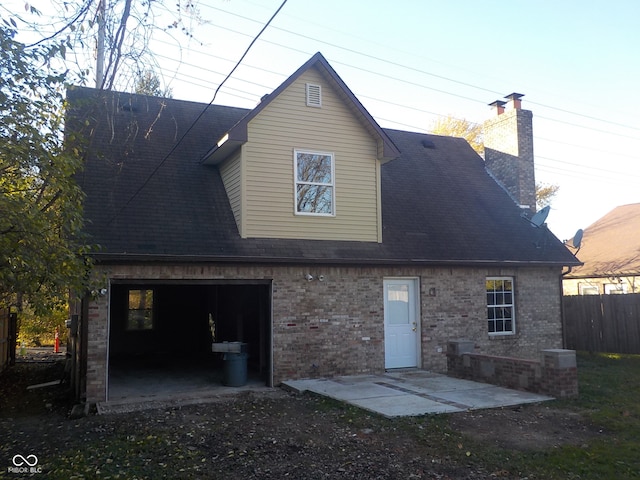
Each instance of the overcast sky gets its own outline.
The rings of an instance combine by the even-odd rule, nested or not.
[[[382,127],[428,132],[438,116],[449,115],[480,123],[491,114],[487,104],[512,92],[524,93],[523,108],[533,110],[537,181],[561,187],[546,223],[561,240],[571,238],[578,228],[585,228],[618,205],[640,202],[640,26],[640,3],[636,0],[529,0],[393,0],[289,0],[218,95],[215,103],[252,108],[316,52],[321,52]],[[191,42],[180,38],[180,51],[167,35],[157,35],[154,45],[163,78],[172,89],[174,98],[208,103],[219,85],[257,33],[279,7],[283,0],[200,0],[199,7],[204,24],[193,26]],[[161,26],[166,19],[159,14],[155,20]]]

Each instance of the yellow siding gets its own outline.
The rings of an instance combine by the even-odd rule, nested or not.
[[[240,152],[237,152],[223,163],[220,167],[220,171],[226,192],[230,202],[237,226],[241,236],[243,235],[241,220],[242,222],[242,191],[241,158]]]
[[[245,181],[246,193],[243,213],[247,237],[299,238],[307,239],[370,241],[380,241],[379,200],[379,171],[376,158],[377,144],[317,70],[310,69],[268,105],[249,125],[247,142],[243,151],[246,173]],[[335,165],[335,217],[295,215],[295,206],[293,153],[295,148],[333,153]],[[306,107],[305,86],[307,82],[322,85],[322,108]]]

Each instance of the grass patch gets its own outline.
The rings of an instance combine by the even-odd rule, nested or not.
[[[425,454],[448,459],[459,465],[470,465],[495,477],[559,480],[576,479],[587,480],[616,479],[640,479],[640,355],[599,354],[577,353],[580,394],[578,398],[552,401],[544,404],[567,415],[579,415],[585,419],[594,433],[591,439],[576,445],[543,446],[534,451],[503,448],[466,437],[451,427],[448,415],[433,415],[421,417],[411,417],[389,420],[378,418],[377,425],[395,435],[404,436],[415,444],[419,444]],[[319,409],[342,410],[341,418],[344,422],[357,427],[366,426],[369,416],[360,409],[325,399],[319,402]]]
[[[640,377],[640,355],[591,354],[579,353],[577,357],[580,394],[578,398],[550,402],[549,406],[566,411],[568,415],[577,413],[587,418],[595,430],[602,433],[583,445],[550,447],[537,452],[516,452],[497,449],[477,444],[473,446],[476,456],[482,459],[481,464],[490,471],[496,471],[500,465],[508,466],[510,473],[518,472],[533,478],[556,479],[640,479]]]

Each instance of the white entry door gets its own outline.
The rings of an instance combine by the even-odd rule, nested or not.
[[[385,344],[385,368],[401,368],[418,367],[420,332],[417,298],[418,283],[417,279],[385,279],[384,284],[384,310]]]

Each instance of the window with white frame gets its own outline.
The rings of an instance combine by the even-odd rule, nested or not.
[[[295,210],[296,214],[318,215],[331,216],[335,214],[334,156],[332,153],[294,150],[295,199]]]
[[[515,333],[515,319],[513,277],[487,277],[486,282],[487,314],[488,326],[488,333],[491,335],[507,335]]]
[[[583,283],[579,283],[579,291],[580,295],[599,295],[599,290],[597,285]]]
[[[627,285],[622,283],[605,283],[604,286],[604,290],[605,294],[626,294],[627,292]]]

